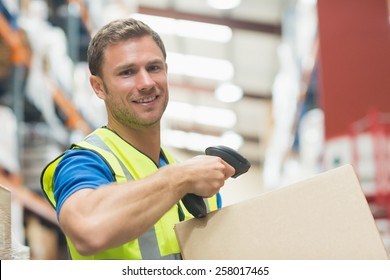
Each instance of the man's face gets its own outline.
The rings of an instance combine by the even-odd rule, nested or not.
[[[105,52],[102,67],[101,93],[97,95],[105,101],[109,117],[109,121],[117,122],[124,126],[138,129],[151,127],[158,124],[167,105],[168,101],[167,68],[162,52],[150,36],[143,37],[130,39],[108,47]]]

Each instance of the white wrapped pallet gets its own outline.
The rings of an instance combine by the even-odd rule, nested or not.
[[[11,251],[12,246],[11,239],[11,194],[9,190],[0,185],[0,259],[2,260],[11,259],[12,254]]]
[[[20,172],[20,165],[18,159],[17,120],[12,110],[5,106],[0,106],[0,128],[2,136],[0,138],[0,146],[2,147],[0,150],[0,167],[1,167],[11,173],[16,174]]]

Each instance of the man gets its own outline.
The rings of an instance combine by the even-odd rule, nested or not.
[[[90,83],[97,96],[105,102],[108,118],[107,126],[96,130],[83,141],[70,149],[46,167],[42,174],[42,187],[51,202],[56,208],[59,224],[67,238],[70,254],[73,259],[180,259],[180,252],[173,229],[174,224],[188,217],[188,213],[180,201],[185,194],[191,193],[208,198],[210,209],[216,209],[216,195],[227,179],[234,174],[235,169],[219,158],[211,156],[198,156],[181,163],[175,163],[174,159],[160,144],[160,120],[168,102],[168,89],[166,55],[165,48],[159,35],[142,22],[132,19],[125,19],[111,22],[102,28],[91,40],[88,51],[88,61],[91,74]]]

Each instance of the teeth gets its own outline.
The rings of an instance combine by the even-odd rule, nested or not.
[[[156,99],[156,97],[149,97],[151,98],[146,98],[141,100],[135,101],[138,103],[145,103],[150,102]]]

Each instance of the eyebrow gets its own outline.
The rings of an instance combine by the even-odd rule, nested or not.
[[[156,59],[154,59],[150,61],[147,63],[148,65],[153,64],[165,64],[165,61],[162,60],[158,58]]]
[[[126,69],[133,68],[135,67],[135,64],[133,63],[125,63],[127,64],[122,64],[113,68],[114,72],[120,72]]]
[[[119,72],[123,70],[136,67],[136,64],[134,63],[125,63],[127,64],[122,64],[114,68],[114,69],[115,72],[119,71]],[[164,61],[158,58],[156,59],[154,59],[148,62],[146,65],[160,64],[164,65],[165,63]]]

